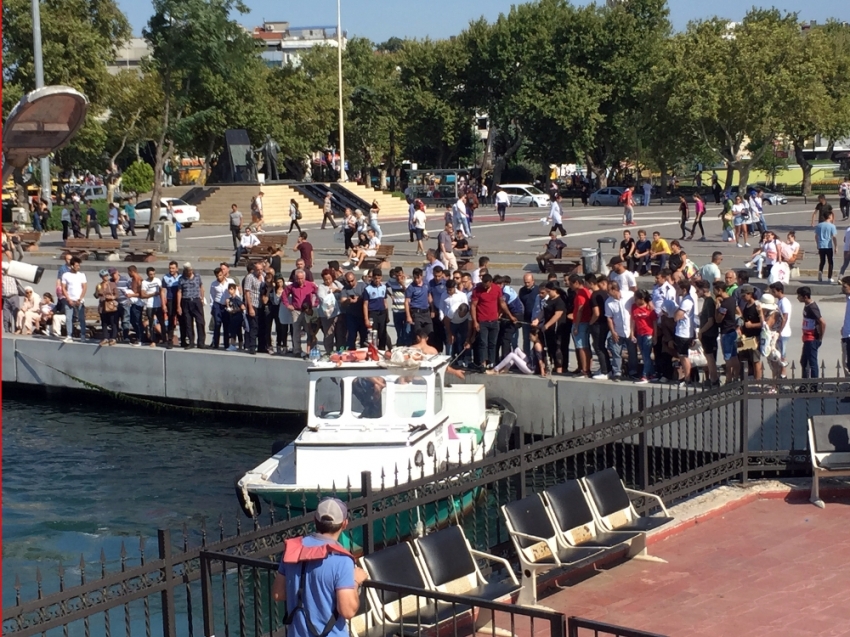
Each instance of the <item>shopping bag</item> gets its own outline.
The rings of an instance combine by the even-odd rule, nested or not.
[[[692,367],[704,367],[708,364],[701,344],[698,341],[690,347],[688,354],[688,359]]]

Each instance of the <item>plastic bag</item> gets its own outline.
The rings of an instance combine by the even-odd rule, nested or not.
[[[697,341],[690,348],[688,354],[689,361],[692,367],[704,367],[708,364],[701,344]]]
[[[777,263],[772,266],[768,278],[768,284],[779,282],[786,284],[790,282],[790,267],[787,263],[783,262],[781,263]]]
[[[180,222],[175,222],[175,229],[177,233],[181,232],[182,228],[182,224],[181,226]]]
[[[333,240],[336,243],[345,243],[344,232],[344,227],[341,225],[334,231]]]

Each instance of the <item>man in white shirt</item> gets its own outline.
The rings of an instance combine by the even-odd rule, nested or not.
[[[629,365],[629,376],[637,376],[637,357],[636,340],[632,338],[631,327],[631,311],[634,294],[628,290],[622,290],[620,285],[616,280],[608,283],[608,297],[605,302],[605,314],[609,330],[608,349],[611,355],[612,380],[616,382],[620,381],[622,377],[622,368],[623,348],[625,347],[628,353]]]
[[[66,334],[65,343],[73,342],[72,336],[75,316],[79,325],[81,342],[86,342],[85,301],[85,297],[87,290],[87,279],[85,274],[80,271],[82,261],[77,257],[73,257],[70,262],[70,271],[64,273],[61,278],[61,289],[65,300]]]
[[[507,207],[511,206],[509,197],[502,189],[497,187],[495,198],[495,202],[500,221],[504,222]]]
[[[562,236],[566,236],[567,233],[562,224],[562,211],[560,202],[562,198],[560,194],[557,194],[552,198],[549,215],[549,219],[551,224],[551,230],[558,230]]]
[[[792,334],[791,327],[791,323],[792,305],[790,301],[785,295],[784,284],[778,281],[769,285],[769,291],[777,300],[777,309],[781,317],[782,322],[779,337],[776,346],[782,357],[782,368],[787,367],[786,353],[788,343]],[[784,368],[780,378],[786,378]]]
[[[460,195],[452,209],[452,219],[454,228],[462,230],[465,238],[472,237],[467,216],[466,205],[464,200],[464,196]]]
[[[452,357],[459,357],[467,340],[469,323],[469,300],[466,294],[458,289],[454,280],[450,279],[446,282],[446,295],[442,300],[439,308]],[[462,358],[466,358],[468,354],[465,352]]]
[[[148,336],[149,346],[156,347],[157,342],[164,340],[165,333],[165,322],[167,318],[165,311],[165,297],[166,293],[160,278],[156,277],[155,267],[147,267],[146,272],[147,278],[141,282],[141,297],[145,305],[145,312],[147,319]],[[159,334],[156,330],[155,319],[160,328]]]
[[[685,387],[690,377],[691,369],[689,358],[690,347],[695,338],[696,330],[696,305],[693,297],[690,282],[681,279],[676,286],[678,308],[674,316],[676,323],[674,333],[674,341],[676,352],[680,362],[680,387]]]
[[[225,350],[228,346],[230,332],[229,315],[226,309],[226,301],[228,297],[228,285],[235,282],[227,278],[224,263],[214,270],[215,280],[209,287],[209,294],[211,313],[213,324],[212,349],[218,349],[220,340],[223,332],[223,343]]]
[[[624,258],[616,256],[610,260],[608,265],[611,270],[609,274],[609,281],[616,281],[622,291],[628,291],[632,293],[637,292],[637,282],[634,274],[626,269]]]
[[[233,266],[236,267],[243,254],[251,253],[250,252],[252,248],[259,245],[260,241],[256,235],[252,231],[250,226],[245,229],[245,234],[241,237],[240,242],[236,249],[235,258]]]
[[[109,205],[108,216],[108,223],[113,240],[117,240],[118,238],[117,230],[119,222],[119,211],[117,205],[113,203]]]

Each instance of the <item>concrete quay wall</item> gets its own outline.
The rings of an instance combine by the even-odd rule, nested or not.
[[[306,364],[300,360],[286,357],[254,356],[214,350],[190,350],[119,346],[103,347],[90,343],[67,343],[53,339],[5,335],[2,339],[2,383],[44,387],[50,389],[85,389],[84,385],[74,378],[113,391],[166,401],[197,401],[202,403],[304,412],[307,408],[307,381]],[[636,390],[631,383],[617,384],[565,379],[553,380],[512,374],[495,376],[472,374],[467,376],[466,383],[480,383],[486,385],[488,397],[505,399],[516,411],[525,430],[551,435],[555,424],[559,432],[581,426],[583,409],[587,423],[601,420],[602,410],[609,416],[613,400],[618,410],[621,401],[628,412],[630,405],[637,406]]]

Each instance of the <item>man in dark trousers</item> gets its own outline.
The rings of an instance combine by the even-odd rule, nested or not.
[[[182,317],[183,323],[181,329],[181,344],[184,349],[191,349],[196,346],[194,342],[197,331],[197,347],[203,350],[205,341],[205,320],[203,308],[204,302],[204,291],[201,277],[194,272],[191,263],[185,262],[183,268],[183,273],[177,284],[177,314]]]
[[[364,291],[363,315],[366,328],[377,332],[377,348],[384,350],[388,349],[388,338],[387,334],[388,314],[387,308],[388,290],[386,285],[382,281],[382,271],[378,268],[372,270],[370,282],[365,286]]]

